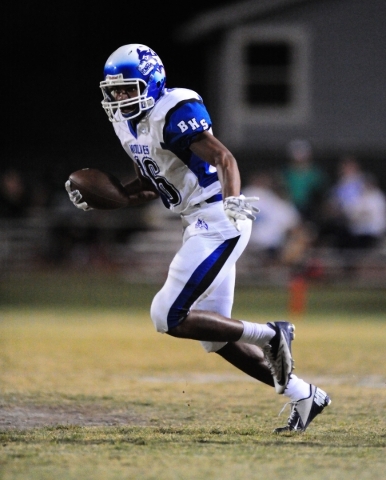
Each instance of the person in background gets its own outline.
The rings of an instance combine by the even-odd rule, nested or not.
[[[386,211],[385,204],[385,194],[380,188],[374,175],[364,171],[358,159],[353,155],[345,155],[339,160],[337,172],[337,179],[328,192],[324,206],[323,221],[323,227],[321,231],[321,236],[326,244],[343,250],[360,249],[366,249],[376,246],[385,234]]]
[[[312,148],[309,140],[299,139],[295,139],[288,144],[288,162],[282,172],[283,182],[289,197],[301,215],[303,220],[311,222],[317,226],[319,223],[319,211],[321,202],[329,185],[328,176],[314,161]]]
[[[345,248],[358,249],[370,249],[377,246],[385,235],[386,227],[386,197],[383,191],[379,187],[376,177],[371,174],[367,173],[362,176],[362,187],[357,197],[350,202],[346,203],[343,209],[343,214],[346,218],[347,232],[342,246]]]
[[[281,254],[285,246],[289,239],[302,224],[302,218],[299,212],[293,203],[284,196],[275,179],[274,173],[266,171],[251,175],[250,180],[242,192],[247,196],[255,196],[259,198],[259,202],[260,212],[253,225],[249,247],[249,249],[254,251],[257,255],[261,255],[269,260],[274,261],[280,260]]]
[[[339,160],[337,173],[338,175],[337,182],[330,188],[329,199],[333,204],[333,208],[338,208],[338,210],[342,212],[351,207],[350,204],[357,202],[362,194],[364,186],[364,172],[357,158],[352,154],[345,155]]]

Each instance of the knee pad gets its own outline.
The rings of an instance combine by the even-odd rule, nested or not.
[[[157,332],[162,333],[166,333],[168,330],[167,317],[168,307],[164,308],[166,303],[167,307],[168,303],[162,301],[162,297],[161,292],[158,292],[154,298],[151,305],[150,311],[150,315],[154,326]]]
[[[204,341],[200,341],[201,344],[204,349],[207,353],[217,352],[218,351],[228,343],[229,342],[214,342]]]
[[[175,302],[171,304],[170,301],[170,295],[167,294],[167,291],[161,290],[155,296],[151,305],[150,314],[154,325],[157,331],[161,333],[165,333],[169,331],[169,329],[176,327],[189,314],[190,308],[182,306]]]

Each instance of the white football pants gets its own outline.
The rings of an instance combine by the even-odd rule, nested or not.
[[[223,209],[223,201],[210,204],[203,203],[188,215],[182,216],[184,230],[182,246],[173,259],[170,265],[167,279],[164,285],[154,298],[151,307],[151,317],[157,332],[164,333],[176,326],[186,317],[191,309],[207,310],[216,312],[230,318],[234,297],[236,262],[248,243],[251,234],[252,224],[251,219],[240,222],[240,233],[226,216]],[[202,344],[207,352],[217,351],[227,343],[221,342],[203,342]]]

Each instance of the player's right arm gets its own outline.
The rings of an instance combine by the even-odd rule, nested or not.
[[[128,194],[129,194],[127,206],[138,206],[160,197],[153,185],[149,180],[142,176],[137,166],[134,165],[137,176],[134,180],[123,185]],[[65,184],[65,188],[69,196],[70,200],[76,208],[88,211],[93,209],[84,200],[79,190],[71,191],[71,183],[68,179]]]
[[[129,201],[128,206],[135,206],[143,204],[156,199],[159,195],[151,181],[144,177],[141,173],[138,167],[134,164],[135,171],[137,175],[135,179],[123,185],[125,189],[129,195]]]

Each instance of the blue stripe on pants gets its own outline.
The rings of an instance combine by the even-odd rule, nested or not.
[[[225,263],[233,251],[240,237],[238,236],[224,242],[198,266],[191,276],[183,289],[171,307],[168,316],[167,321],[169,329],[175,327],[187,316],[192,305],[209,287],[218,274]]]

